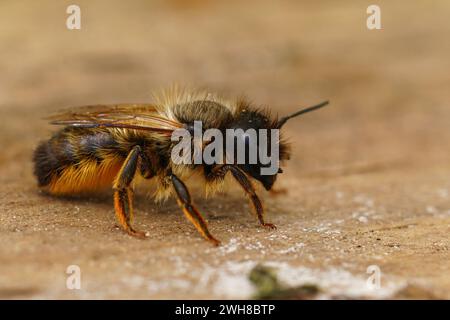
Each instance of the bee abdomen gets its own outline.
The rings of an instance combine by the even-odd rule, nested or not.
[[[110,187],[124,160],[124,151],[119,149],[115,140],[107,132],[96,132],[82,131],[71,129],[67,129],[59,132],[49,140],[40,144],[34,152],[34,173],[37,178],[39,186],[45,191],[52,194],[67,194],[89,192],[105,188]]]
[[[45,186],[49,184],[51,180],[53,175],[59,171],[61,167],[61,163],[57,158],[51,146],[50,141],[47,141],[40,144],[37,148],[34,153],[33,159],[34,165],[34,173],[36,176],[38,181],[38,185],[41,187]]]

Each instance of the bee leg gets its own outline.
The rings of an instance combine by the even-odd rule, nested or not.
[[[171,173],[170,177],[175,191],[177,196],[177,201],[187,219],[193,223],[196,228],[205,239],[211,242],[216,246],[217,246],[221,243],[211,235],[207,227],[206,222],[198,211],[192,203],[190,194],[185,184],[175,175]]]
[[[133,206],[132,207],[133,193],[132,189],[130,186],[136,172],[140,150],[140,146],[135,146],[129,153],[120,170],[113,184],[114,196],[114,204],[116,216],[123,229],[130,235],[140,238],[145,238],[146,236],[145,232],[134,230],[132,226],[131,226]]]
[[[139,169],[141,176],[145,179],[149,179],[153,178],[156,174],[156,172],[153,168],[157,166],[152,160],[154,159],[148,157],[145,152],[140,152],[140,155],[139,155],[141,159]]]
[[[266,223],[264,220],[264,212],[262,204],[260,200],[255,191],[254,187],[245,174],[238,167],[232,166],[227,166],[227,169],[231,171],[232,174],[244,190],[249,197],[252,203],[254,208],[260,224],[265,227],[272,229],[276,229],[275,225],[271,223]]]
[[[128,209],[128,213],[127,217],[128,223],[130,226],[133,222],[134,218],[133,207],[134,191],[132,187],[130,187],[126,189],[127,191],[127,199]]]

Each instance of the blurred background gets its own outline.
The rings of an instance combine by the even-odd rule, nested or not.
[[[299,156],[320,143],[320,149],[326,149],[327,153],[306,154],[302,159],[303,165],[326,167],[364,161],[410,161],[412,157],[426,158],[449,154],[439,141],[448,137],[448,102],[450,37],[448,19],[449,9],[446,1],[418,2],[412,4],[408,1],[378,2],[382,15],[382,30],[367,30],[366,23],[368,2],[343,1],[338,4],[332,1],[313,3],[298,1],[176,1],[78,1],[81,11],[81,30],[67,30],[66,25],[68,1],[1,1],[0,111],[10,120],[2,126],[2,138],[9,141],[21,131],[22,142],[24,136],[36,137],[36,130],[47,130],[48,125],[37,120],[49,112],[63,107],[95,103],[144,102],[151,101],[151,93],[175,83],[216,91],[230,96],[245,95],[257,104],[268,106],[280,115],[328,98],[332,103],[330,109],[291,124],[288,130],[298,132]],[[12,150],[1,157],[16,157]],[[28,130],[30,123],[36,123],[34,130]],[[312,132],[311,127],[321,128]]]
[[[206,0],[134,1],[16,1],[1,0],[0,6],[0,145],[1,243],[0,268],[3,277],[4,297],[18,291],[15,281],[27,273],[32,284],[31,296],[46,286],[39,281],[52,277],[43,270],[38,277],[36,270],[57,267],[38,254],[44,247],[54,253],[54,259],[64,265],[69,258],[56,258],[66,250],[48,249],[56,243],[42,231],[48,227],[61,245],[74,222],[60,214],[79,204],[61,203],[53,210],[55,199],[46,199],[38,194],[32,174],[31,154],[34,147],[54,130],[41,118],[60,108],[88,104],[130,102],[151,102],[153,92],[174,84],[203,88],[232,97],[245,95],[256,104],[270,107],[274,112],[282,115],[326,99],[332,102],[328,108],[293,121],[286,127],[294,152],[279,186],[291,191],[284,200],[265,200],[279,209],[268,210],[281,225],[314,217],[318,220],[352,216],[353,196],[336,208],[335,194],[352,194],[360,190],[375,197],[380,206],[378,224],[435,214],[443,215],[445,222],[427,223],[429,229],[399,241],[395,236],[383,247],[368,246],[378,254],[378,249],[395,250],[387,245],[418,240],[410,255],[411,269],[405,268],[405,255],[386,262],[394,273],[412,272],[414,264],[423,260],[431,243],[438,243],[439,250],[429,257],[430,270],[425,272],[434,284],[450,289],[450,279],[443,273],[436,277],[432,268],[449,268],[448,262],[441,264],[449,247],[448,238],[450,209],[448,199],[450,156],[448,149],[450,134],[450,2],[446,1],[299,1],[210,1]],[[67,7],[76,3],[81,9],[81,30],[66,29]],[[381,30],[368,30],[366,9],[372,3],[381,7]],[[90,219],[97,219],[106,235],[112,220],[112,210],[108,201],[97,205],[105,214],[99,217],[90,212]],[[247,225],[254,227],[252,219],[242,209],[242,214],[214,222],[220,236],[220,224],[236,224],[245,217]],[[183,232],[189,232],[199,246],[204,245],[187,224],[183,224]],[[168,226],[181,215],[174,213],[160,220]],[[160,236],[149,242],[156,248],[168,237]],[[349,231],[365,225],[353,220],[348,225]],[[151,225],[153,219],[142,213],[139,220]],[[27,271],[17,269],[18,264],[35,266]],[[222,199],[221,203],[233,212],[235,206]],[[321,251],[325,256],[331,255],[326,249],[315,248],[309,253]],[[219,212],[218,207],[204,205],[212,212]],[[89,247],[87,243],[78,245],[79,252]],[[14,232],[28,229],[28,237]],[[142,212],[150,210],[148,206],[140,206]],[[87,211],[93,204],[82,204]],[[316,260],[314,267],[325,266]],[[176,210],[172,202],[168,212]],[[156,292],[154,297],[168,297]],[[54,293],[55,298],[68,293]],[[100,297],[115,296],[110,292]],[[122,235],[113,234],[124,242]]]

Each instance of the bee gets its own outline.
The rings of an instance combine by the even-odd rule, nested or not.
[[[184,164],[175,163],[170,155],[175,143],[171,137],[177,129],[192,130],[194,121],[201,121],[204,129],[215,128],[222,132],[229,128],[248,129],[280,129],[289,119],[320,108],[327,104],[327,101],[281,118],[272,117],[269,111],[256,107],[244,99],[231,102],[210,94],[180,92],[173,91],[156,98],[154,104],[127,104],[86,106],[71,109],[48,118],[51,124],[64,126],[48,140],[38,145],[33,155],[34,171],[40,189],[49,194],[59,196],[92,193],[112,187],[115,215],[120,225],[129,235],[139,238],[145,238],[148,234],[133,227],[133,200],[135,176],[139,176],[156,182],[155,200],[163,200],[174,195],[183,213],[205,239],[216,245],[220,243],[209,231],[206,222],[195,205],[184,181],[197,171],[209,191],[216,192],[223,184],[225,176],[229,173],[248,197],[255,212],[260,225],[274,230],[276,226],[265,221],[263,206],[256,192],[254,184],[261,184],[267,190],[271,190],[281,168],[273,175],[261,175],[259,169],[265,166],[259,160],[255,163],[231,164],[208,164],[204,163]],[[290,153],[289,145],[282,139],[278,141],[280,162],[289,159]],[[257,148],[263,147],[257,144]]]

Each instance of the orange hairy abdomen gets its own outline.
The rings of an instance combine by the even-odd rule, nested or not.
[[[55,133],[52,138],[39,144],[34,153],[33,159],[34,163],[34,173],[37,178],[39,187],[50,194],[59,195],[66,195],[99,191],[106,188],[111,188],[114,180],[118,173],[126,157],[126,151],[116,139],[113,133],[107,130],[76,128],[67,127]]]
[[[57,175],[53,176],[50,182],[44,189],[48,192],[55,195],[67,195],[100,191],[104,189],[111,188],[114,180],[120,170],[123,160],[111,157],[99,163],[92,160],[86,160],[81,162],[76,165],[69,166],[65,168]]]

